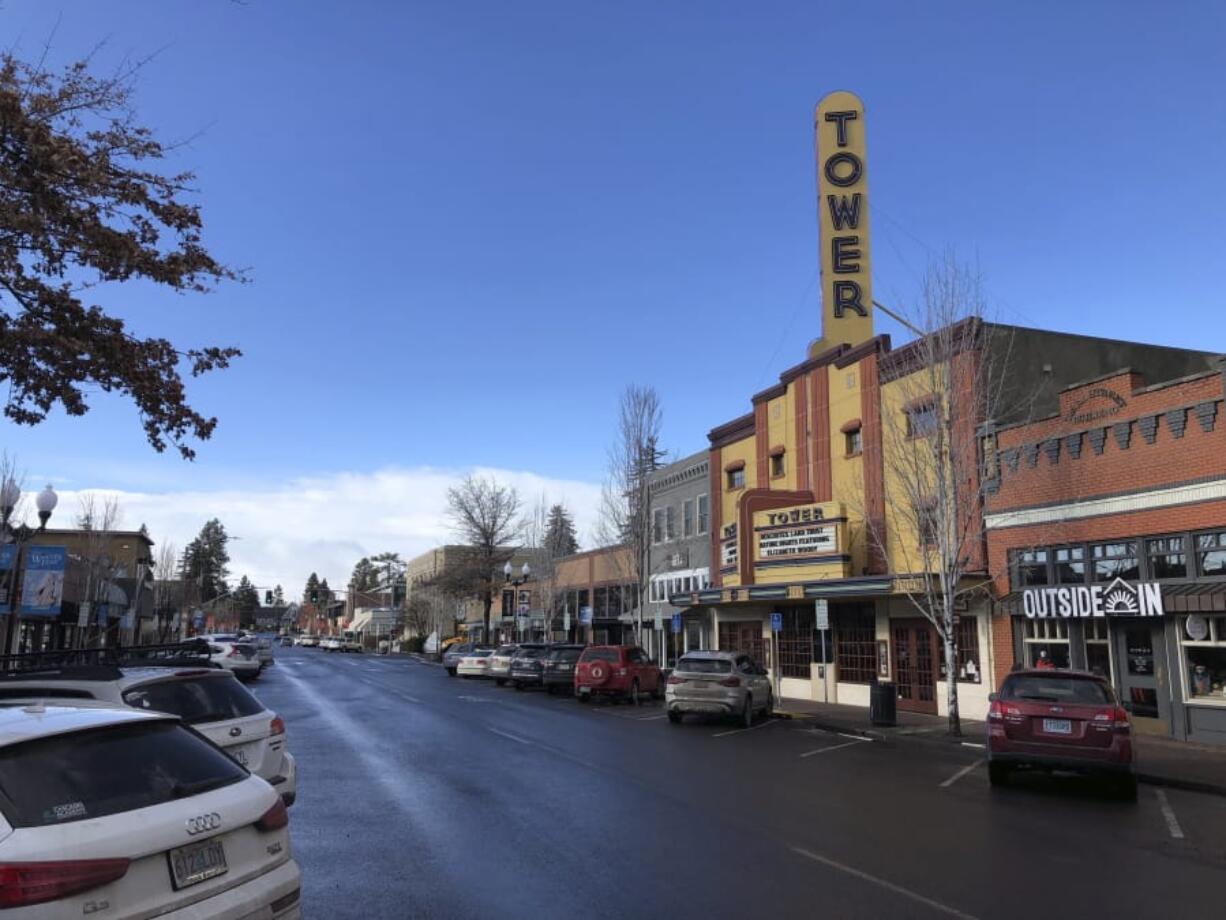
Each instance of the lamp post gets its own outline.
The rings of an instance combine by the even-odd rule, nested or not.
[[[18,634],[20,601],[21,574],[26,547],[35,534],[43,532],[58,502],[58,497],[50,483],[34,498],[40,523],[37,529],[32,529],[23,522],[15,527],[11,523],[11,518],[22,495],[20,486],[10,477],[0,487],[0,553],[4,552],[4,546],[12,545],[14,549],[11,557],[5,593],[1,596],[0,604],[6,603],[9,608],[7,633],[5,645],[5,652],[12,655]]]
[[[531,572],[529,564],[525,561],[521,568],[521,576],[516,579],[512,579],[513,568],[509,559],[505,564],[503,570],[506,584],[514,589],[516,625],[516,630],[518,641],[523,641],[522,630],[520,626],[520,616],[518,596],[518,588],[529,580]]]

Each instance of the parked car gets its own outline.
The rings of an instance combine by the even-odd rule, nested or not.
[[[499,687],[505,685],[510,676],[511,663],[519,646],[515,644],[506,644],[497,648],[490,658],[488,670],[488,676],[494,680]]]
[[[319,645],[320,649],[330,652],[342,651],[343,647],[341,638],[329,636],[321,639]]]
[[[606,645],[586,647],[575,666],[574,685],[576,696],[583,702],[589,701],[597,694],[616,696],[638,705],[642,697],[648,694],[658,698],[661,692],[660,670],[642,648]]]
[[[549,645],[545,643],[523,643],[518,648],[512,659],[509,680],[516,690],[522,690],[526,687],[542,687],[542,668],[543,660],[549,651]]]
[[[1012,771],[1020,769],[1062,770],[1104,775],[1113,781],[1121,795],[1135,800],[1137,790],[1129,712],[1121,705],[1108,681],[1098,675],[1073,670],[1036,669],[1015,671],[1006,676],[998,692],[991,695],[987,726],[987,753],[990,783],[994,786],[1006,784]]]
[[[303,647],[317,647],[319,644],[319,637],[310,634],[306,634],[301,636],[297,639],[296,644]]]
[[[360,639],[353,637],[341,639],[341,651],[351,653],[363,653],[363,647]]]
[[[214,634],[199,636],[187,641],[192,642],[202,639],[208,642],[211,660],[223,668],[232,672],[241,679],[248,680],[259,676],[261,666],[256,647],[253,643],[242,640],[235,634]]]
[[[131,665],[97,664],[55,667],[39,672],[16,672],[0,676],[0,702],[51,700],[98,701],[177,716],[279,792],[287,805],[292,805],[296,797],[296,761],[288,749],[285,725],[277,713],[266,708],[232,673],[221,668],[195,665],[187,658],[177,663],[172,659],[151,665],[135,662]]]
[[[283,635],[278,638],[278,644],[283,647],[291,647],[295,644],[294,637],[287,635]]]
[[[257,657],[261,668],[274,664],[273,639],[270,637],[255,637],[253,641],[256,645]]]
[[[457,675],[457,670],[460,659],[474,650],[475,645],[471,643],[452,643],[443,654],[442,661],[444,668],[449,675],[453,677]]]
[[[166,916],[299,918],[300,871],[290,854],[287,808],[265,781],[249,773],[174,716],[87,704],[89,708],[39,704],[0,707],[0,906],[13,918],[58,918],[102,914],[111,918]]]
[[[554,645],[547,653],[542,662],[541,681],[547,692],[553,694],[564,690],[569,696],[574,694],[574,668],[584,649],[584,645]]]
[[[489,662],[494,650],[487,648],[477,648],[460,658],[457,667],[458,675],[465,678],[484,678],[488,677]]]
[[[774,708],[773,690],[767,672],[746,654],[728,651],[691,651],[681,658],[668,678],[666,688],[666,709],[671,723],[680,723],[685,713],[702,713],[735,717],[746,727],[752,725],[757,714],[769,716]]]

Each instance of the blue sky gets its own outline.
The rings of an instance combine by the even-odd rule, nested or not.
[[[832,88],[856,90],[866,103],[876,298],[906,304],[928,259],[948,247],[979,264],[999,318],[1026,325],[1226,351],[1219,277],[1223,260],[1226,5],[1207,3],[988,3],[362,2],[8,0],[0,14],[5,43],[31,58],[52,35],[51,60],[69,61],[106,39],[99,62],[152,54],[137,95],[141,116],[167,139],[188,139],[171,164],[197,171],[209,245],[232,265],[250,267],[252,283],[185,298],[146,289],[104,292],[102,301],[143,333],[163,334],[181,344],[235,343],[246,353],[232,369],[192,384],[194,405],[222,421],[193,464],[149,450],[128,404],[100,397],[86,419],[55,419],[31,431],[0,422],[0,444],[39,479],[153,495],[270,493],[343,477],[484,467],[535,475],[582,502],[601,477],[618,394],[629,381],[656,386],[664,404],[666,446],[680,454],[703,448],[708,429],[748,410],[748,396],[798,360],[818,331],[812,106]],[[361,532],[340,535],[368,551],[380,550]]]

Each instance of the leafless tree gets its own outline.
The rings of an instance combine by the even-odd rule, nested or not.
[[[561,605],[558,596],[557,561],[559,555],[556,542],[550,539],[550,514],[552,506],[546,495],[542,493],[535,504],[528,511],[521,522],[523,545],[531,554],[532,580],[539,598],[542,611],[545,641],[552,641],[554,626],[560,612]]]
[[[642,641],[642,615],[650,569],[648,556],[651,544],[650,498],[650,474],[664,464],[664,455],[658,444],[663,420],[658,393],[650,386],[629,385],[621,396],[616,437],[608,453],[608,472],[602,491],[600,510],[596,528],[598,541],[604,546],[625,545],[628,549],[623,576],[634,587],[635,595],[631,600],[635,608],[637,641]]]
[[[78,498],[77,528],[85,532],[81,557],[84,568],[84,589],[80,594],[89,605],[91,619],[100,604],[109,603],[112,585],[120,570],[120,562],[111,553],[111,535],[122,522],[122,510],[117,496],[84,492]]]
[[[448,514],[454,531],[467,547],[466,555],[448,578],[449,584],[443,587],[458,596],[477,596],[483,606],[484,642],[491,642],[490,619],[493,598],[502,565],[510,558],[514,550],[512,543],[518,535],[519,498],[515,488],[501,484],[492,477],[471,475],[458,485],[448,489]]]
[[[890,355],[891,374],[899,375],[881,411],[883,488],[878,506],[863,502],[864,538],[871,567],[890,572],[914,609],[934,627],[941,642],[946,677],[949,732],[961,735],[958,695],[958,613],[986,597],[989,580],[982,512],[985,487],[992,477],[983,475],[979,428],[985,421],[1025,413],[1007,384],[1012,338],[1008,328],[984,321],[986,305],[980,276],[949,255],[932,265],[925,276],[917,308],[902,317],[917,339]]]
[[[183,583],[178,577],[179,555],[177,549],[173,543],[166,541],[159,545],[154,562],[153,582],[155,615],[159,618],[161,626],[160,641],[169,640],[170,620],[171,612],[182,606],[184,599]],[[181,615],[185,612],[180,610]]]

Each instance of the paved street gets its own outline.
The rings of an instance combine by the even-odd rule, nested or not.
[[[659,706],[581,705],[575,701],[448,677],[439,667],[410,659],[342,655],[298,648],[277,650],[277,662],[252,688],[285,718],[299,766],[299,798],[291,813],[292,844],[303,871],[303,912],[311,917],[686,917],[738,915],[792,917],[1164,917],[1176,902],[1180,918],[1218,915],[1226,860],[1226,798],[1142,786],[1137,805],[1115,802],[1080,782],[1043,780],[993,792],[974,748],[932,744],[892,745],[814,730],[801,721],[774,720],[743,732],[724,722],[670,725]]]

